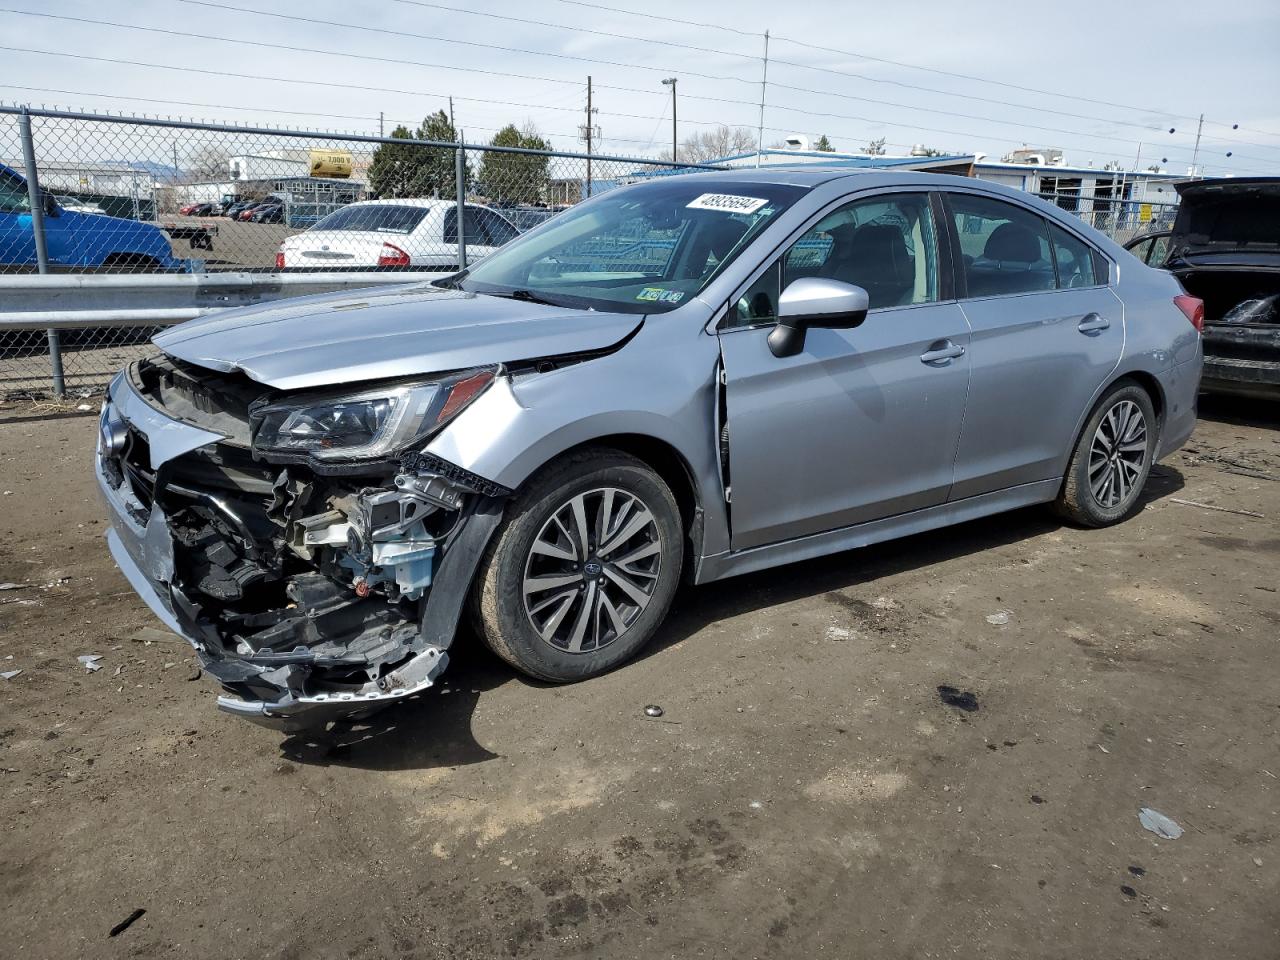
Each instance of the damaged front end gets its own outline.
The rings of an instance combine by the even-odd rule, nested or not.
[[[426,439],[503,374],[499,368],[472,370],[422,383],[369,388],[358,394],[293,397],[276,393],[238,373],[223,374],[162,357],[138,362],[114,380],[103,408],[97,461],[99,484],[111,516],[110,547],[125,574],[160,618],[194,645],[205,668],[228,692],[218,700],[221,709],[276,727],[296,729],[373,709],[429,688],[448,662],[447,652],[472,573],[509,491],[420,451]]]

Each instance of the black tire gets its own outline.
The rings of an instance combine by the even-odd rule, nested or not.
[[[563,683],[597,676],[629,660],[648,643],[664,619],[680,580],[683,551],[681,516],[675,498],[665,481],[642,461],[612,448],[594,448],[567,456],[539,472],[513,500],[480,565],[470,605],[477,632],[494,653],[520,671],[540,680]],[[536,541],[542,548],[555,533],[553,517],[573,516],[573,501],[580,496],[587,512],[591,538],[599,535],[599,520],[616,502],[628,507],[630,519],[643,523],[645,508],[652,520],[631,537],[618,541],[608,559],[596,557],[596,548],[611,548],[609,536],[590,544],[583,563],[573,537],[566,537],[561,545],[574,553],[574,561],[533,552]],[[559,602],[549,611],[530,612],[555,592],[535,593],[526,604],[526,576],[573,576],[576,569],[583,582],[554,588],[567,596],[568,613],[561,613],[565,636],[542,637],[534,619],[543,616],[543,630],[559,609]],[[596,612],[584,632],[596,631],[594,637],[579,636],[580,651],[569,653],[579,616],[589,600]],[[641,577],[616,565],[619,559],[639,552],[650,551],[643,563],[649,566]],[[618,582],[624,573],[630,585],[641,583],[649,590],[647,604],[630,602]],[[614,630],[612,614],[628,621],[621,631]],[[613,529],[615,538],[631,524],[620,520]]]
[[[1150,396],[1144,388],[1132,381],[1123,380],[1112,386],[1097,403],[1078,440],[1069,463],[1062,487],[1054,506],[1059,515],[1081,526],[1097,528],[1117,523],[1135,512],[1153,463],[1161,428]],[[1122,450],[1106,455],[1108,435],[1127,412],[1131,413],[1134,408],[1141,414],[1144,433],[1141,448],[1130,421],[1125,423],[1124,435],[1132,437],[1128,444],[1121,443]],[[1129,454],[1141,456],[1141,462],[1135,465]],[[1109,426],[1099,433],[1105,420]],[[1105,478],[1119,476],[1114,482]]]

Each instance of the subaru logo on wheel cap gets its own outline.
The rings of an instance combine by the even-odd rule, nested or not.
[[[588,577],[599,577],[603,572],[603,568],[602,564],[596,561],[590,561],[583,565],[583,573]]]

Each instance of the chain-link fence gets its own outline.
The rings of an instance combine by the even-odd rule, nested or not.
[[[452,271],[476,261],[572,205],[621,185],[695,168],[650,160],[437,141],[0,107],[0,278],[25,273],[189,275],[227,273],[255,275],[298,274],[376,273],[392,279],[413,279],[414,273]],[[0,398],[65,392],[82,396],[100,389],[114,371],[142,352],[158,328],[117,312],[113,321],[47,331],[31,321],[6,325],[0,305]],[[1140,202],[1123,190],[1112,197],[1084,197],[1059,193],[1042,195],[1122,243],[1142,233],[1169,228],[1177,205]],[[583,248],[584,269],[641,269],[669,253],[649,236],[607,250]]]
[[[1039,193],[1041,199],[1054,203],[1119,243],[1124,244],[1137,237],[1150,233],[1171,230],[1179,204],[1163,202],[1151,202],[1133,198],[1127,194],[1123,197],[1088,197],[1075,194],[1053,193]]]
[[[694,168],[641,159],[409,139],[183,122],[0,107],[0,274],[31,273],[395,272],[452,271],[476,261],[572,205],[626,183]],[[65,389],[70,392],[99,389],[111,373],[144,348],[156,327],[100,326],[48,334],[43,330],[0,330],[0,397]],[[61,376],[53,373],[61,353]]]

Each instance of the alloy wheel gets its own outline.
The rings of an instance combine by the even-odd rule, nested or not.
[[[661,572],[662,539],[654,513],[637,495],[616,487],[602,487],[574,495],[554,511],[534,539],[525,563],[522,589],[525,611],[533,628],[542,640],[555,648],[573,654],[593,652],[613,643],[631,627],[649,604]]]
[[[1147,423],[1141,408],[1131,400],[1123,400],[1112,406],[1103,417],[1094,435],[1089,452],[1088,479],[1090,490],[1096,502],[1103,508],[1112,508],[1125,501],[1132,495],[1143,474],[1147,453]]]

